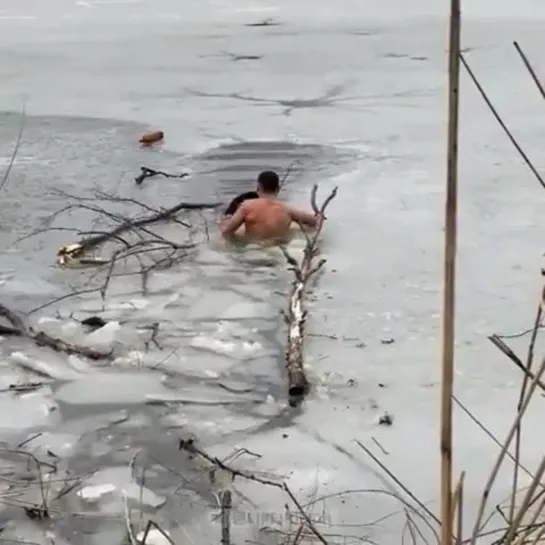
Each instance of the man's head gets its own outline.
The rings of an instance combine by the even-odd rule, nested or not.
[[[278,176],[276,172],[272,171],[264,171],[259,174],[257,182],[258,187],[257,188],[259,194],[264,195],[275,195],[279,192],[280,186],[280,181]]]

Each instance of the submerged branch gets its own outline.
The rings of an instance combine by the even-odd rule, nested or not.
[[[176,178],[181,179],[189,176],[189,173],[173,174],[168,173],[163,171],[155,170],[147,167],[141,166],[141,172],[135,179],[135,183],[138,185],[142,184],[145,179],[151,177],[160,176],[168,178]]]
[[[85,357],[92,360],[110,359],[112,357],[111,353],[104,353],[86,347],[74,345],[57,338],[53,337],[42,331],[37,331],[26,325],[22,319],[13,311],[0,303],[0,316],[6,319],[17,333],[11,334],[25,337],[31,340],[38,346],[46,346],[56,351],[71,355],[73,354]]]

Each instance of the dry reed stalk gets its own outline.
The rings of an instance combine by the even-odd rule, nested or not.
[[[15,161],[22,142],[22,138],[26,121],[26,107],[24,103],[21,114],[20,123],[18,134],[14,148],[7,167],[0,181],[0,191],[4,187],[7,182]]]
[[[457,405],[461,408],[472,421],[498,446],[502,449],[502,444],[496,437],[475,415],[453,394],[453,399]],[[522,463],[509,452],[505,453],[513,462],[516,465],[526,473],[530,478],[534,477],[533,473],[528,470]]]
[[[518,43],[518,42],[514,41],[513,44],[528,71],[542,96],[545,100],[545,90],[527,57]]]
[[[545,533],[545,524],[540,527],[536,533],[535,538],[530,542],[526,542],[530,544],[528,545],[536,545],[543,537]]]
[[[497,477],[501,465],[515,435],[517,427],[520,423],[535,392],[539,381],[545,370],[545,358],[544,358],[537,373],[536,373],[529,386],[524,399],[507,435],[497,459],[490,474],[482,493],[481,499],[470,542],[471,545],[475,545],[479,536],[480,527],[491,489]],[[540,477],[537,472],[533,481],[539,484]]]
[[[534,352],[537,335],[542,319],[542,310],[544,291],[545,287],[541,289],[541,298],[538,304],[535,318],[531,336],[528,346],[525,370],[531,372],[534,359]],[[514,515],[516,491],[518,487],[519,467],[519,462],[514,467],[513,472],[512,493],[508,517],[509,523],[512,523]],[[517,412],[521,410],[522,403],[526,393],[529,379],[528,373],[525,373],[521,385],[519,397],[517,405]],[[521,428],[521,423],[516,427],[515,436],[515,460],[520,461]]]
[[[535,374],[527,369],[523,362],[518,357],[509,347],[509,346],[496,335],[493,335],[488,338],[503,354],[507,356],[509,360],[513,362],[520,370],[532,380],[535,378]],[[544,393],[545,391],[545,382],[541,380],[538,380],[537,384]]]
[[[441,421],[440,452],[441,456],[441,545],[451,545],[453,536],[452,481],[452,403],[454,368],[456,252],[457,242],[458,159],[459,117],[460,29],[461,23],[460,0],[451,0],[448,77],[449,81],[448,100],[447,161],[446,184],[444,262],[442,356]]]
[[[504,131],[505,133],[528,167],[532,172],[542,187],[545,187],[545,181],[522,148],[509,129],[501,117],[492,103],[484,89],[476,77],[462,53],[459,55],[461,62],[493,115]]]
[[[542,514],[545,507],[545,495],[542,493],[538,495],[538,499],[541,495],[541,501],[538,507],[535,511],[527,526],[520,534],[517,538],[516,543],[522,545],[523,543],[527,543],[529,538],[534,530],[541,529],[537,523],[538,518]]]
[[[456,487],[453,496],[453,506],[452,521],[456,520],[457,524],[456,539],[456,545],[461,545],[463,538],[463,507],[464,505],[463,500],[464,488],[465,474],[465,470],[460,476]]]
[[[545,473],[545,456],[541,462],[537,471],[535,477],[528,488],[523,501],[513,521],[510,521],[509,527],[506,536],[505,541],[509,544],[513,543],[515,536],[521,528],[524,517],[528,510],[531,506],[534,493],[540,484],[542,478]],[[537,516],[539,516],[539,508],[536,512],[535,520],[537,520]]]

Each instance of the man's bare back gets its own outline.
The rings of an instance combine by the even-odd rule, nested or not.
[[[278,187],[278,176],[274,173],[266,170],[258,179],[258,189],[259,197],[246,200],[242,202],[233,216],[222,223],[221,228],[222,235],[226,237],[234,236],[243,238],[247,240],[259,240],[279,243],[288,241],[290,237],[290,228],[293,221],[305,227],[313,228],[317,226],[318,218],[315,214],[304,212],[291,207],[277,199]]]

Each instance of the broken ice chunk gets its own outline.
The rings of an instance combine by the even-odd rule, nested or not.
[[[101,485],[96,485],[86,486],[79,490],[76,494],[81,498],[89,502],[94,502],[111,493],[115,491],[116,487],[112,484],[105,484]]]
[[[123,512],[125,501],[129,507],[141,509],[142,508],[155,509],[161,506],[166,502],[166,498],[159,496],[149,489],[135,482],[127,467],[111,467],[99,471],[89,478],[84,486],[77,493],[80,498],[92,503],[99,502],[102,509],[112,511]]]
[[[78,405],[113,404],[132,404],[144,402],[149,393],[169,393],[168,389],[161,383],[161,376],[157,373],[141,372],[110,372],[87,374],[83,380],[77,380],[63,384],[55,391],[55,398],[62,403]]]
[[[224,312],[220,314],[220,318],[225,319],[243,319],[260,318],[270,316],[275,312],[268,304],[249,301],[241,301],[228,307]]]
[[[86,336],[85,341],[86,346],[94,348],[95,350],[99,350],[103,349],[112,350],[114,342],[117,340],[121,327],[118,321],[111,321],[104,326]]]
[[[231,353],[235,350],[236,346],[234,342],[228,342],[217,339],[201,334],[199,334],[191,340],[190,345],[196,348],[200,348],[209,350],[216,353],[225,354]]]

